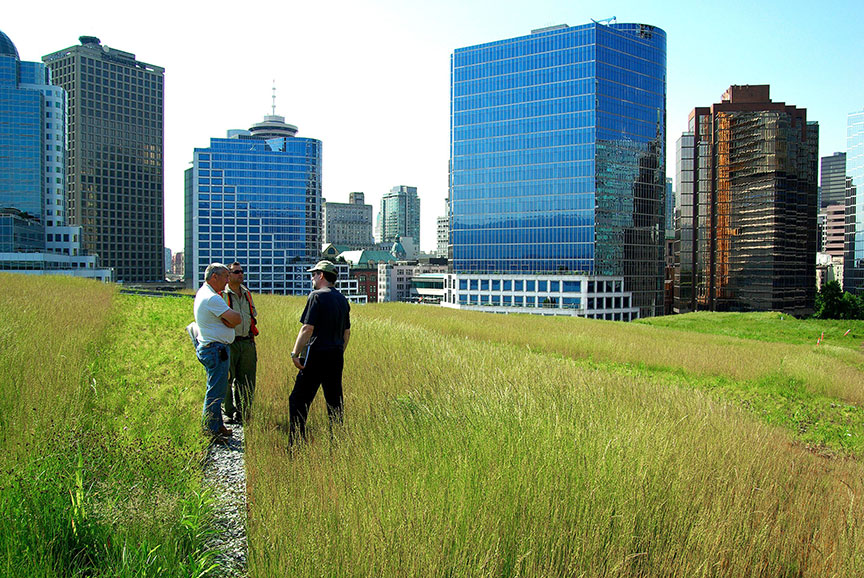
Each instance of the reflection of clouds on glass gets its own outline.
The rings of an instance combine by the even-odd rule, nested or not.
[[[455,272],[578,272],[627,276],[627,282],[640,284],[633,297],[647,308],[642,314],[653,314],[662,301],[662,222],[665,181],[664,157],[666,49],[665,32],[650,26],[626,24],[590,25],[540,30],[530,35],[455,50],[452,71],[451,197],[453,266]]]

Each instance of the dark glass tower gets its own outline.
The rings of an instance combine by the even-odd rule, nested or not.
[[[547,273],[576,272],[591,275],[622,276],[642,316],[662,315],[665,171],[666,32],[647,24],[591,24],[576,27],[560,26],[533,31],[531,35],[458,49],[451,56],[451,143],[450,218],[451,261],[453,273]]]
[[[729,87],[719,104],[692,110],[688,130],[679,141],[680,249],[680,269],[674,307],[677,312],[701,310],[730,311],[782,311],[797,315],[812,314],[815,295],[815,273],[818,151],[818,124],[807,121],[806,110],[769,99],[768,85]]]
[[[133,54],[103,46],[97,38],[83,36],[80,44],[43,57],[43,61],[51,69],[53,82],[68,92],[67,194],[69,223],[82,226],[82,248],[100,256],[102,265],[115,268],[115,279],[126,283],[164,280],[163,165],[163,68],[137,61]]]
[[[831,156],[826,156],[821,158],[821,197],[820,208],[824,208],[830,205],[845,205],[846,164],[846,152],[836,152]]]

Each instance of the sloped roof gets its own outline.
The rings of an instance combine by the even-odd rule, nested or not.
[[[384,262],[393,262],[398,261],[396,257],[387,251],[373,250],[355,250],[351,251],[345,251],[339,254],[339,257],[354,266],[368,266],[370,261],[377,263]]]

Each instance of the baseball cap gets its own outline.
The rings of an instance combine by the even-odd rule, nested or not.
[[[320,271],[333,274],[334,275],[338,275],[338,271],[333,263],[327,260],[323,260],[318,262],[315,266],[306,271],[312,273],[310,272]]]

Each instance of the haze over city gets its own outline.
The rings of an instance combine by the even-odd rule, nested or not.
[[[323,140],[323,192],[328,201],[346,202],[350,191],[363,191],[377,213],[380,196],[395,185],[417,186],[422,202],[422,249],[435,248],[435,218],[445,212],[449,151],[449,58],[454,48],[528,34],[532,29],[559,24],[577,25],[614,16],[621,22],[642,22],[664,29],[668,36],[667,176],[675,177],[674,149],[692,108],[715,103],[730,84],[771,84],[771,99],[806,108],[809,119],[820,123],[820,156],[846,150],[846,114],[864,108],[864,83],[858,75],[864,42],[861,37],[862,10],[852,1],[830,2],[817,7],[803,1],[750,3],[737,1],[720,6],[697,3],[578,2],[474,2],[402,3],[390,0],[356,2],[298,3],[255,3],[244,7],[217,1],[203,9],[154,1],[144,9],[118,11],[115,4],[94,1],[88,8],[57,2],[18,4],[7,10],[2,29],[12,39],[24,60],[39,61],[43,55],[77,44],[79,35],[97,35],[106,46],[134,53],[139,60],[165,67],[165,244],[176,252],[183,249],[183,172],[191,161],[193,148],[207,146],[211,137],[223,137],[228,129],[247,128],[272,112],[272,87],[276,87],[275,112],[299,127],[298,135]]]

